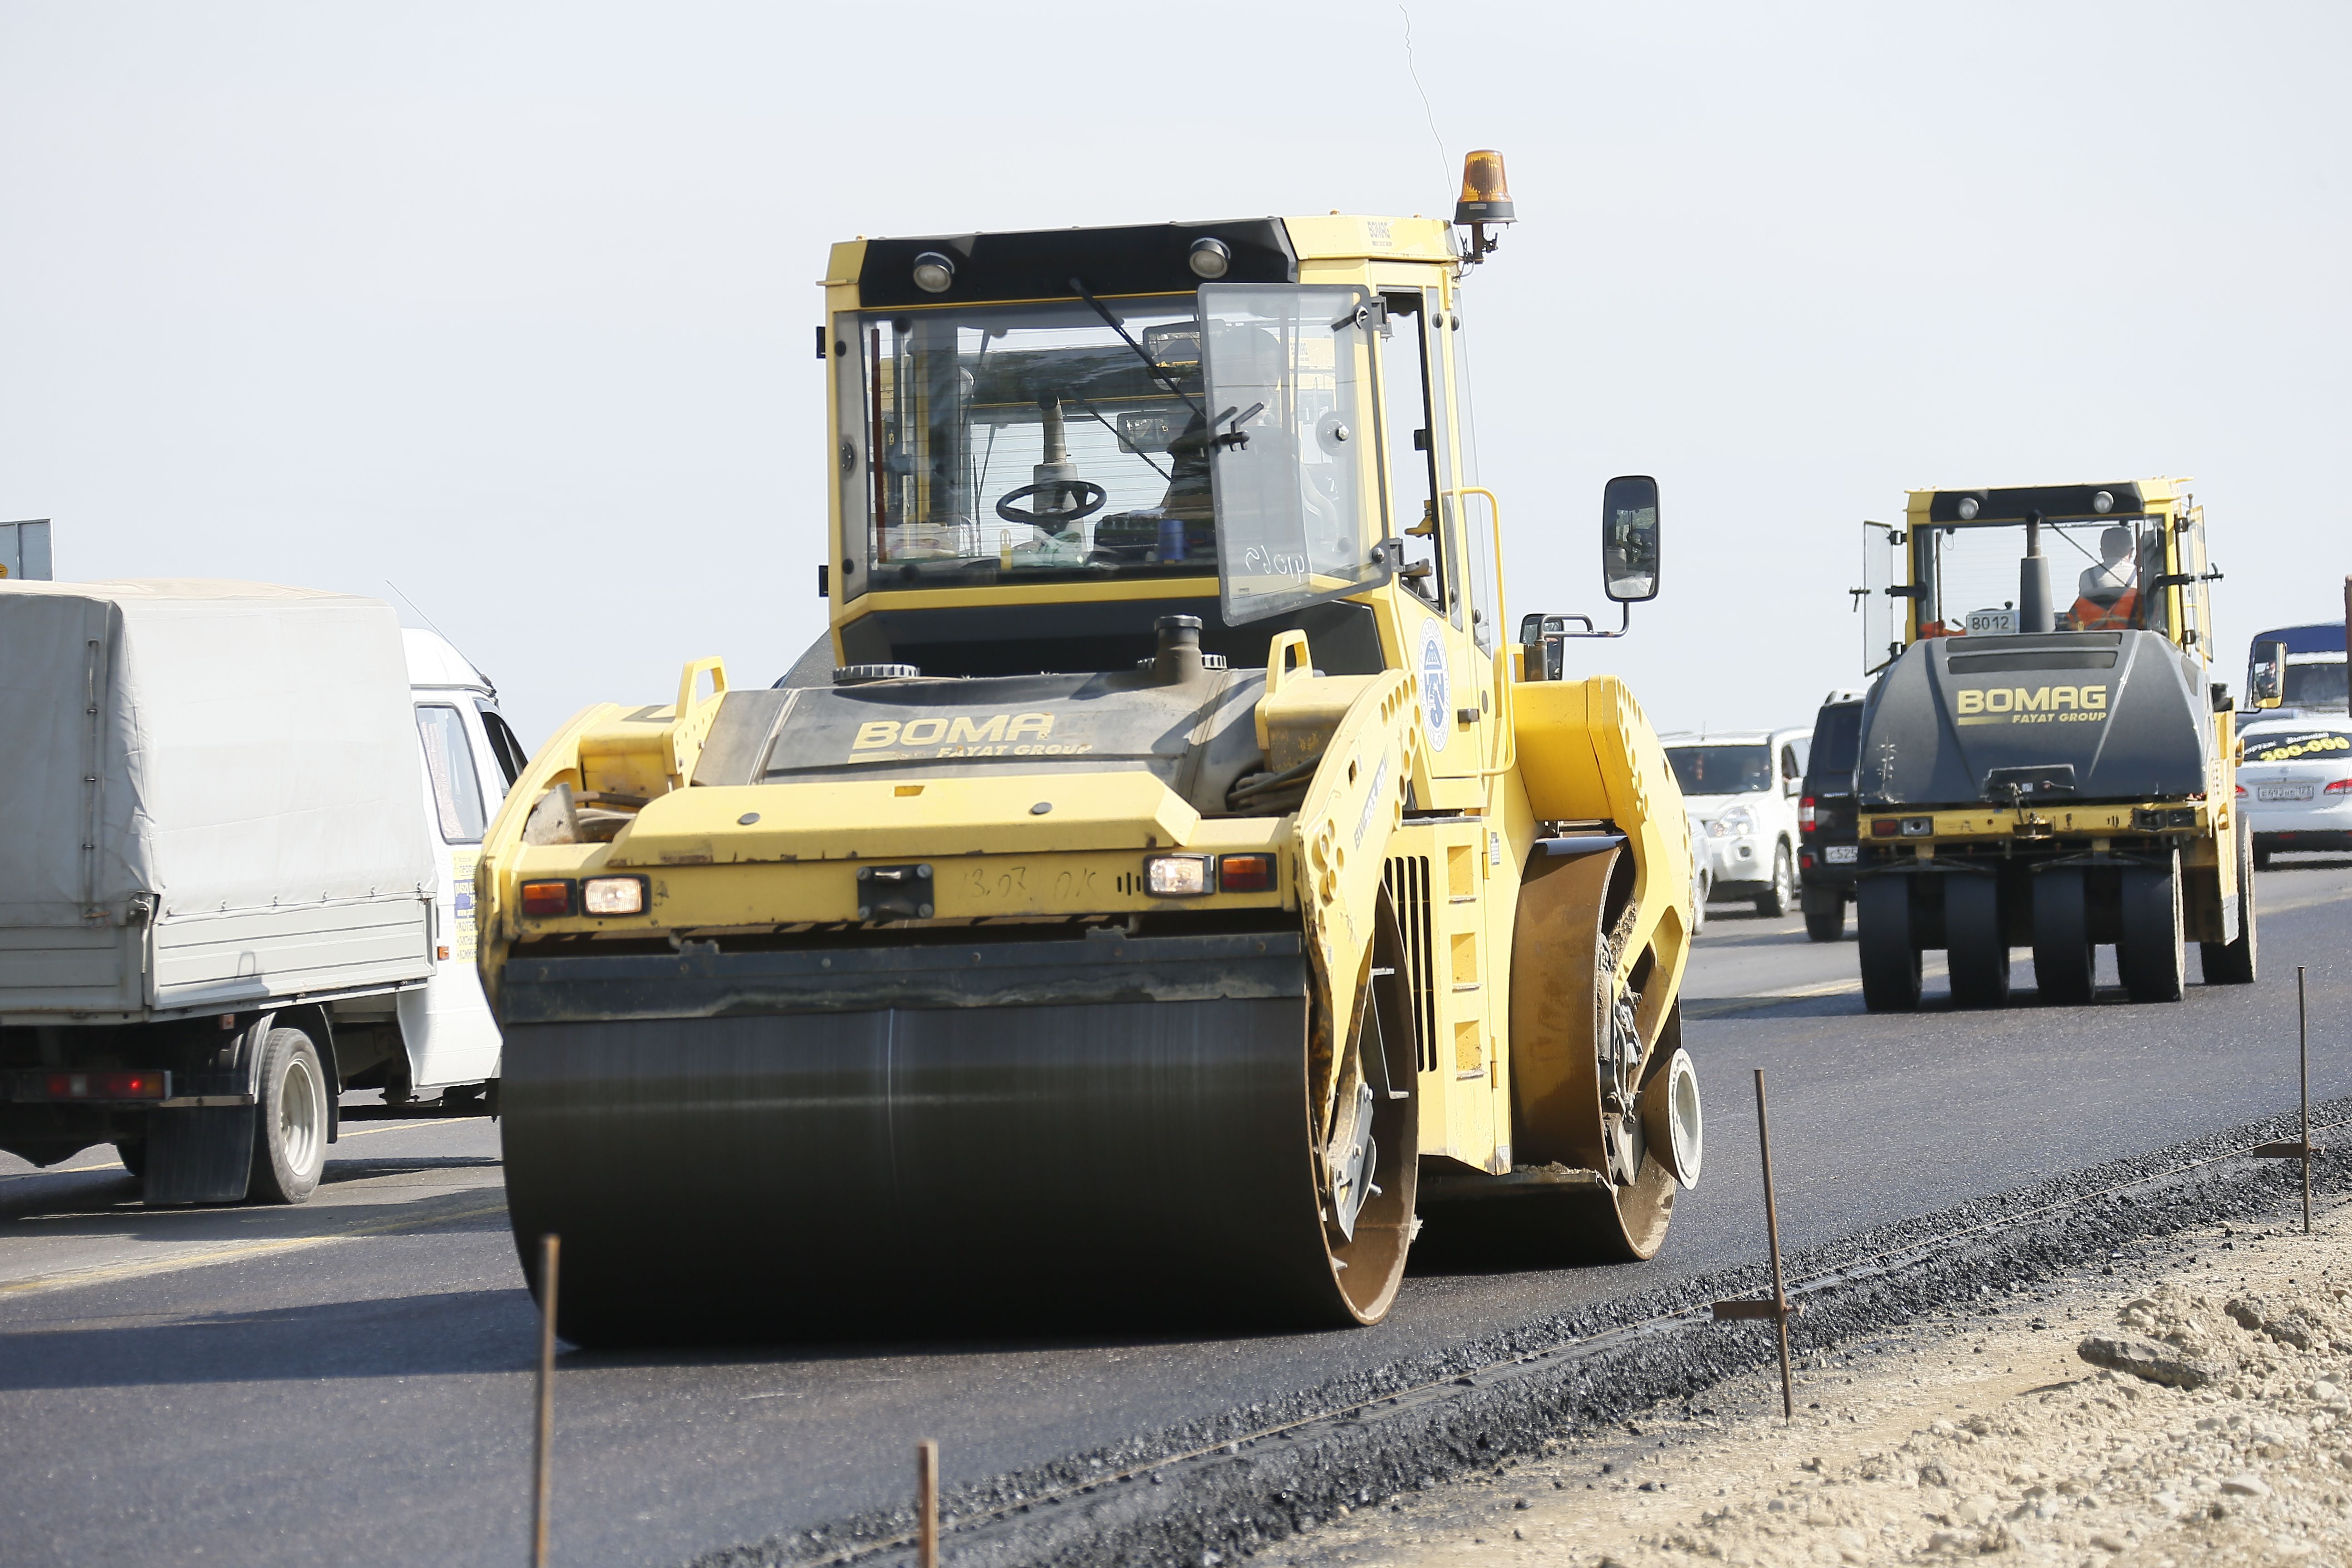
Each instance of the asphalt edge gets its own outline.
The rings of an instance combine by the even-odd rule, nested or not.
[[[1571,1433],[1620,1420],[1666,1400],[1688,1400],[1772,1361],[1771,1339],[1760,1327],[1707,1324],[1706,1302],[1760,1289],[1766,1270],[1760,1261],[1615,1300],[1600,1310],[1534,1320],[1444,1355],[1402,1364],[1104,1450],[954,1489],[942,1498],[942,1548],[961,1568],[1000,1564],[1214,1563],[1258,1552],[1349,1509],[1496,1468]],[[1792,1346],[1810,1352],[1966,1301],[2011,1293],[2057,1272],[2105,1266],[2123,1249],[2214,1222],[2273,1213],[2300,1194],[2298,1164],[2242,1156],[2254,1142],[2297,1135],[2294,1117],[2278,1116],[1842,1239],[1790,1257],[1789,1275],[1807,1310],[1791,1327]],[[693,1558],[690,1568],[773,1568],[825,1563],[907,1563],[911,1508],[876,1511]],[[2352,1192],[2352,1161],[2337,1151],[2315,1161],[2315,1191]],[[2314,1126],[2352,1121],[2352,1097],[2314,1108]]]

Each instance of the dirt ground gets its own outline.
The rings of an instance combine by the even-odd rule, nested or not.
[[[1703,1560],[1745,1564],[1890,1563],[1997,1554],[2016,1562],[2122,1565],[2352,1564],[2352,1205],[2327,1204],[2306,1239],[2297,1215],[2179,1236],[2163,1251],[2011,1296],[1862,1342],[1804,1355],[1797,1372],[1796,1420],[1783,1421],[1776,1370],[1597,1434],[1580,1435],[1478,1481],[1439,1486],[1357,1510],[1265,1552],[1259,1560],[1307,1565],[1568,1564],[1643,1568]],[[1717,1325],[1706,1331],[1769,1335],[1769,1323]]]

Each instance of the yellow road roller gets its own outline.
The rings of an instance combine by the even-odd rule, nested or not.
[[[2095,999],[2095,948],[2111,943],[2124,988],[2136,1002],[2178,1002],[2185,995],[2187,943],[2197,942],[2207,984],[2252,984],[2258,961],[2251,832],[2237,809],[2235,703],[2210,669],[2214,637],[2203,513],[2182,480],[2152,480],[1913,490],[1900,528],[1870,523],[1866,561],[1889,582],[1875,595],[1871,652],[1885,658],[1864,706],[1857,764],[1859,963],[1866,1006],[1880,1013],[1915,1010],[1921,1002],[1924,950],[1947,949],[1952,1003],[1964,1008],[2009,1005],[2012,947],[2031,948],[2040,1002],[2084,1005]]]
[[[1536,615],[1507,630],[1498,501],[1474,468],[1463,279],[1512,216],[1495,154],[1475,155],[1457,220],[1333,216],[858,240],[832,249],[818,344],[828,390],[827,637],[774,687],[738,687],[715,658],[688,664],[672,700],[586,709],[540,751],[488,835],[478,879],[481,971],[506,1034],[501,1102],[511,1223],[528,1271],[546,1233],[562,1237],[561,1331],[580,1343],[794,1338],[1000,1322],[1370,1324],[1390,1310],[1415,1233],[1458,1208],[1558,1258],[1647,1258],[1701,1165],[1701,1106],[1675,1002],[1693,927],[1686,815],[1653,729],[1621,680],[1565,668],[1589,617]],[[1659,587],[1658,487],[1628,476],[1603,495],[1602,573],[1624,620]]]

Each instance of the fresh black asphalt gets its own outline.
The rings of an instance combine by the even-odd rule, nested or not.
[[[1870,1017],[1851,989],[1853,945],[1813,946],[1794,925],[1717,913],[1692,969],[1689,1040],[1709,1099],[1706,1180],[1681,1201],[1666,1251],[1649,1266],[1533,1272],[1417,1269],[1387,1322],[1368,1331],[1174,1340],[1122,1336],[982,1344],[953,1338],[954,1302],[940,1302],[940,1335],[931,1342],[686,1356],[566,1355],[557,1394],[554,1551],[558,1563],[673,1564],[773,1540],[758,1556],[823,1554],[848,1521],[903,1504],[917,1437],[938,1438],[951,1494],[996,1501],[1450,1375],[1693,1297],[1759,1260],[1762,1243],[1749,1068],[1768,1070],[1785,1239],[1827,1258],[1907,1221],[2033,1187],[2063,1195],[2068,1173],[2140,1158],[2284,1110],[2294,1094],[2294,964],[2310,966],[2315,1100],[2352,1095],[2351,861],[2333,860],[2264,873],[2263,979],[2249,991],[2194,986],[2185,1005],[2039,1009],[2021,955],[2021,1005],[2005,1012]],[[171,1216],[143,1214],[121,1171],[0,1175],[0,1532],[10,1563],[515,1563],[525,1560],[534,1318],[497,1204],[494,1128],[471,1121],[373,1127],[338,1148],[331,1207]],[[1412,1431],[1475,1450],[1474,1400]],[[1039,1555],[1000,1530],[971,1540],[992,1561]],[[1580,1372],[1511,1419],[1559,1417]],[[170,1267],[173,1249],[241,1248],[205,1266]],[[1136,1517],[1165,1506],[1129,1487]]]

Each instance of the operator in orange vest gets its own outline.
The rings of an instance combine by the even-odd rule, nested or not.
[[[2100,537],[2102,562],[2083,571],[2078,580],[2078,597],[2071,612],[2073,630],[2130,628],[2134,624],[2137,608],[2137,566],[2133,557],[2136,540],[2132,528],[2119,524],[2105,529]]]

